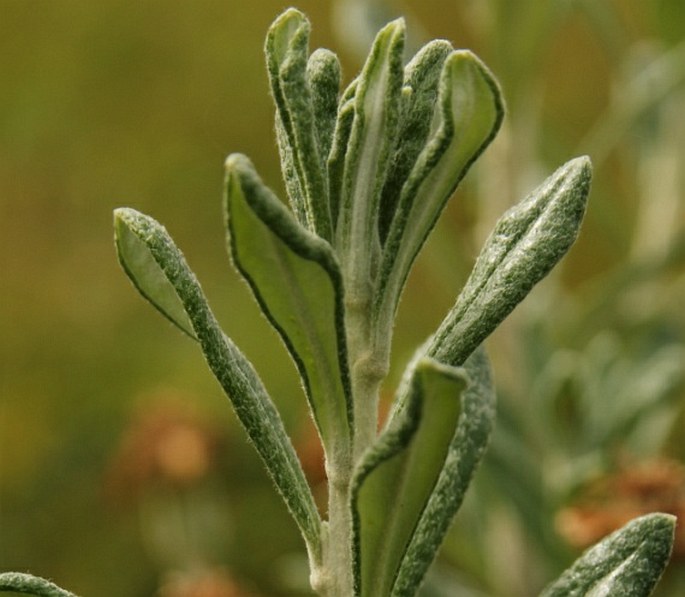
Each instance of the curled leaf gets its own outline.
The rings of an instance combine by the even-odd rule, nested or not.
[[[379,219],[379,235],[384,243],[404,184],[429,135],[432,118],[438,97],[439,81],[444,62],[453,49],[450,43],[444,40],[433,40],[424,46],[412,59],[404,70],[404,94],[402,103],[400,128],[391,162],[382,192]]]
[[[345,157],[341,200],[337,219],[336,246],[345,270],[344,275],[347,285],[346,291],[353,301],[368,294],[373,266],[377,262],[380,246],[377,229],[379,200],[398,126],[403,71],[402,62],[405,28],[402,19],[390,23],[378,33],[370,54],[358,81],[354,87],[354,118]]]
[[[310,27],[308,20],[301,12],[291,8],[284,12],[272,25],[268,32],[265,48],[270,83],[277,110],[277,127],[280,132],[278,136],[287,187],[295,213],[305,215],[307,226],[323,238],[331,239],[331,219],[327,199],[327,184],[324,167],[325,157],[320,153],[317,114],[322,107],[320,92],[316,94],[317,103],[313,104],[311,91],[307,76],[308,46]],[[293,175],[296,180],[290,180]]]
[[[391,595],[397,597],[415,595],[444,538],[454,517],[462,503],[466,491],[486,449],[492,429],[495,415],[495,394],[489,362],[483,349],[478,349],[466,361],[463,368],[470,382],[462,397],[461,412],[456,430],[450,442],[439,476],[417,523],[403,558]]]
[[[495,136],[503,116],[503,106],[497,84],[487,68],[471,52],[460,50],[454,52],[445,60],[440,80],[440,90],[431,132],[404,185],[388,233],[383,252],[376,302],[379,317],[384,320],[380,329],[389,329],[403,287],[412,264],[450,196],[471,165]]]
[[[264,312],[282,337],[300,372],[314,418],[329,456],[335,463],[346,456],[352,433],[352,411],[345,339],[342,282],[336,258],[327,242],[302,227],[272,192],[262,183],[249,160],[245,156],[234,154],[227,158],[226,211],[230,250],[235,264],[248,282]]]
[[[444,464],[449,445],[453,437],[461,409],[461,397],[467,382],[463,370],[442,365],[430,359],[422,359],[414,371],[408,403],[402,414],[396,417],[363,459],[353,481],[352,500],[355,517],[355,581],[358,594],[364,597],[380,597],[390,594],[407,547]]]

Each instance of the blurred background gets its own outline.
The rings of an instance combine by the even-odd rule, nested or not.
[[[302,542],[196,347],[144,303],[118,268],[112,242],[111,211],[121,205],[136,207],[165,223],[198,275],[224,328],[255,364],[285,419],[315,492],[321,493],[321,457],[292,364],[230,264],[225,251],[221,209],[223,159],[234,150],[250,155],[265,180],[283,196],[262,47],[266,28],[287,4],[236,0],[0,0],[0,570],[29,571],[52,579],[84,597],[206,597],[307,595],[307,573]],[[535,594],[587,546],[639,513],[657,510],[685,514],[684,380],[685,284],[685,12],[681,0],[552,0],[301,1],[298,5],[312,19],[312,47],[326,46],[340,54],[347,82],[360,68],[374,31],[399,13],[407,16],[411,49],[437,36],[477,52],[500,80],[508,111],[502,132],[464,181],[420,257],[404,297],[398,320],[387,399],[415,347],[437,326],[463,284],[479,248],[498,216],[569,158],[588,153],[596,166],[590,205],[581,237],[564,262],[487,342],[497,375],[499,418],[491,449],[422,594],[520,596]],[[675,555],[657,595],[685,595],[685,534],[679,526]]]

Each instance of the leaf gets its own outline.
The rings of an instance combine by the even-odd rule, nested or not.
[[[433,338],[428,354],[444,364],[459,365],[496,327],[565,254],[576,239],[584,214],[591,181],[591,164],[586,156],[570,161],[559,169],[523,201],[511,209],[499,220],[479,256],[472,272],[455,305],[443,322]]]
[[[402,57],[405,29],[403,20],[399,19],[390,23],[378,33],[370,54],[354,89],[354,117],[345,159],[341,201],[337,218],[336,247],[341,260],[348,298],[353,301],[368,296],[373,266],[378,260],[380,248],[377,225],[380,194],[391,156],[391,152],[398,128],[402,81]]]
[[[295,216],[303,226],[308,226],[309,216],[305,197],[295,163],[295,159],[292,148],[288,140],[288,136],[281,118],[277,113],[275,119],[275,133],[280,155],[281,169],[289,202]]]
[[[33,595],[37,597],[76,597],[73,593],[63,589],[48,580],[28,574],[15,572],[0,573],[0,592],[9,592]]]
[[[337,56],[331,51],[321,48],[314,51],[307,62],[306,77],[311,96],[312,106],[319,151],[319,155],[323,162],[329,154],[335,129],[341,78],[341,67]]]
[[[163,227],[150,217],[128,208],[121,208],[114,211],[116,235],[118,240],[124,230],[137,237],[149,252],[149,257],[157,264],[185,310],[210,368],[232,403],[237,416],[255,446],[305,539],[310,555],[317,562],[321,553],[321,521],[298,459],[278,413],[253,367],[246,358],[222,331],[208,305],[198,282],[181,253]]]
[[[465,50],[452,52],[445,62],[442,71],[439,94],[432,132],[402,188],[401,195],[388,234],[384,249],[376,300],[378,317],[385,318],[380,328],[390,329],[399,298],[411,266],[447,201],[471,165],[495,136],[503,116],[503,106],[497,84],[487,68],[471,53]]]
[[[413,166],[426,143],[430,130],[432,118],[438,97],[439,80],[445,60],[453,50],[451,44],[444,40],[433,40],[424,46],[412,59],[404,70],[404,85],[405,95],[402,103],[400,128],[387,178],[384,185],[380,201],[379,230],[381,242],[385,242],[402,188]]]
[[[237,268],[248,282],[263,311],[282,337],[300,372],[312,412],[328,454],[334,461],[349,457],[348,451],[352,433],[352,410],[346,356],[342,281],[336,259],[329,244],[303,228],[270,190],[263,185],[250,162],[245,156],[233,154],[226,160],[226,211],[230,250]]]
[[[492,429],[495,413],[495,395],[489,363],[484,350],[479,349],[464,363],[464,370],[471,383],[462,396],[462,407],[457,428],[450,442],[444,463],[429,499],[421,514],[403,559],[391,595],[395,597],[409,597],[415,595],[448,530],[451,523],[462,502],[473,475],[486,449]]]
[[[333,230],[336,231],[337,227],[341,201],[343,180],[345,168],[345,160],[350,136],[354,119],[355,108],[354,103],[354,95],[351,98],[341,102],[338,113],[337,120],[327,165],[329,188],[329,199]]]
[[[462,393],[468,380],[461,369],[447,367],[429,359],[422,359],[414,371],[409,399],[405,410],[381,436],[365,456],[353,480],[352,499],[355,516],[355,572],[357,593],[363,597],[382,597],[390,594],[401,561],[412,534],[441,470],[460,415]]]
[[[271,26],[268,33],[265,48],[269,78],[277,110],[277,126],[283,131],[278,135],[285,176],[293,174],[297,177],[297,185],[293,182],[287,183],[288,190],[293,192],[294,212],[305,214],[308,227],[324,239],[331,240],[332,233],[324,165],[325,156],[320,155],[316,113],[307,79],[308,47],[310,27],[308,20],[301,12],[291,8],[285,11]]]
[[[540,597],[646,597],[651,594],[662,574],[669,560],[673,544],[676,520],[673,515],[655,513],[636,518],[587,551],[553,583],[542,592]]]
[[[123,221],[115,218],[115,242],[119,263],[142,296],[146,299],[169,320],[190,337],[197,340],[191,324],[186,314],[183,304],[158,264],[152,257],[147,246],[126,225]]]

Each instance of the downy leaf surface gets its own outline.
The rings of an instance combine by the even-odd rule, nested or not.
[[[35,597],[77,597],[72,593],[63,589],[51,582],[43,578],[34,576],[30,574],[14,572],[0,573],[0,592],[8,592],[32,595]]]
[[[300,464],[277,410],[252,365],[220,328],[205,298],[198,281],[188,266],[182,254],[163,227],[153,219],[130,208],[121,208],[114,211],[117,244],[124,233],[135,235],[149,252],[149,256],[158,266],[181,302],[209,366],[232,403],[237,416],[253,443],[301,531],[313,560],[318,561],[321,554],[321,520]],[[139,282],[132,280],[138,286]]]
[[[673,515],[654,513],[635,519],[588,550],[553,583],[542,592],[540,597],[648,597],[652,592],[663,572],[669,560],[673,544],[676,519]]]
[[[328,195],[334,233],[337,229],[343,186],[343,180],[345,169],[345,160],[352,127],[354,121],[355,107],[353,86],[350,99],[345,99],[345,94],[340,103],[334,133],[327,163],[329,191]]]
[[[329,241],[332,236],[324,156],[320,154],[316,112],[307,78],[308,48],[310,25],[303,13],[291,8],[287,10],[273,23],[268,32],[265,49],[270,83],[277,111],[277,127],[280,132],[278,136],[287,190],[295,195],[290,197],[296,215],[305,214],[307,228]],[[296,177],[296,181],[287,180],[293,173]],[[317,92],[317,102],[322,98]],[[323,108],[319,103],[317,109]]]
[[[307,84],[310,91],[315,128],[318,144],[318,152],[324,165],[330,152],[335,129],[341,78],[341,67],[337,56],[329,50],[320,48],[314,51],[308,59],[306,72]]]
[[[572,160],[560,168],[525,199],[511,209],[499,220],[481,252],[467,281],[454,306],[437,331],[428,350],[428,355],[446,364],[459,365],[500,323],[565,254],[576,239],[584,214],[591,181],[591,165],[587,156]]]

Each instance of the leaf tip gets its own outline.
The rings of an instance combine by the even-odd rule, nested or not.
[[[301,35],[309,36],[310,25],[306,16],[299,10],[291,7],[284,11],[271,25],[267,34],[266,45],[267,54],[273,53],[276,63],[280,63],[285,57],[293,42]]]
[[[294,26],[295,30],[304,24],[308,24],[309,22],[305,14],[295,7],[290,7],[281,13],[273,22],[270,28],[270,31],[275,32],[286,30],[287,31],[292,31]]]
[[[143,214],[132,208],[126,207],[121,207],[113,210],[113,222],[115,234],[115,239],[119,240],[122,235],[127,231],[133,231],[138,228],[137,224],[145,217]]]
[[[239,153],[230,153],[225,160],[224,165],[226,172],[230,173],[241,170],[251,166],[251,163],[248,157],[243,154]]]
[[[403,17],[398,18],[393,20],[386,24],[378,33],[376,37],[376,43],[385,41],[389,47],[393,47],[399,44],[403,44],[406,32],[406,23]]]
[[[569,161],[568,166],[569,170],[571,170],[579,180],[585,182],[588,186],[591,181],[593,173],[593,168],[591,158],[587,155],[583,155]]]

